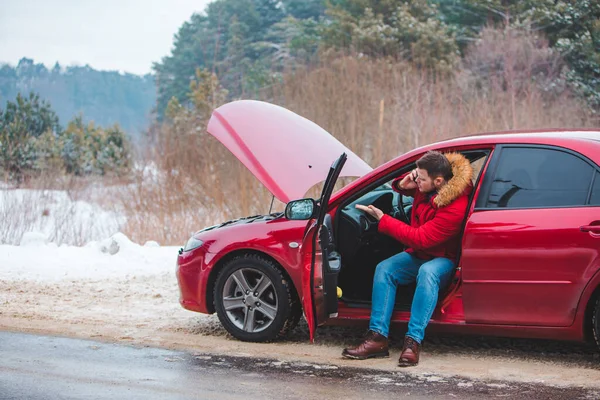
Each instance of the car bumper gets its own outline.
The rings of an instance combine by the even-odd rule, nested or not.
[[[201,248],[186,252],[178,255],[176,269],[176,276],[180,292],[179,301],[183,308],[192,311],[209,314],[211,313],[206,303],[206,289],[209,273],[210,272],[204,263],[205,251]]]

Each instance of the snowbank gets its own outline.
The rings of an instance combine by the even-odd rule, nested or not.
[[[0,280],[14,280],[19,279],[32,280],[40,282],[52,282],[60,280],[127,278],[135,276],[144,276],[162,274],[166,272],[174,273],[178,247],[173,246],[161,247],[155,242],[150,242],[143,246],[134,243],[121,232],[101,241],[93,241],[82,247],[69,246],[65,245],[59,246],[50,242],[45,234],[38,232],[28,232],[23,235],[20,246],[6,245],[0,245]]]

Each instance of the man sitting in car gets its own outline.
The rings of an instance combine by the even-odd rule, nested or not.
[[[395,302],[397,286],[416,282],[416,289],[413,299],[409,324],[399,362],[399,366],[413,366],[418,364],[420,346],[424,337],[424,331],[435,309],[440,288],[444,288],[450,282],[457,260],[457,254],[460,244],[460,232],[467,209],[471,191],[473,170],[468,160],[458,153],[444,155],[438,152],[429,151],[415,163],[417,168],[404,177],[393,182],[394,189],[414,198],[410,225],[385,214],[374,206],[356,205],[379,221],[378,231],[396,239],[406,246],[407,250],[383,261],[377,265],[373,284],[372,305],[369,330],[364,341],[356,347],[344,349],[342,355],[347,358],[362,359],[389,356],[388,339],[391,318]]]

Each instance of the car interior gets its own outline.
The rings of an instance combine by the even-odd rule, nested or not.
[[[324,222],[328,235],[323,240],[333,243],[341,261],[341,267],[336,284],[343,290],[342,300],[349,306],[368,307],[371,302],[372,286],[375,269],[378,263],[392,256],[405,250],[404,246],[399,242],[385,235],[378,233],[376,220],[365,213],[355,208],[357,204],[367,205],[371,204],[394,217],[409,223],[412,204],[412,198],[394,191],[391,186],[392,180],[415,168],[415,164],[411,164],[371,186],[347,201],[339,207],[333,226],[329,214]],[[416,284],[404,286],[398,286],[395,310],[410,310]],[[473,183],[476,184],[489,151],[478,150],[461,152],[470,161],[474,169]],[[440,294],[447,291],[441,289]]]

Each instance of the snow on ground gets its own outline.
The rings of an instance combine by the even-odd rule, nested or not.
[[[160,247],[154,242],[148,242],[144,247],[132,242],[120,232],[103,241],[92,241],[82,247],[64,245],[58,246],[54,243],[48,243],[48,239],[42,234],[35,232],[28,232],[23,235],[20,246],[0,245],[0,261],[3,265],[0,269],[0,280],[7,280],[24,279],[39,282],[55,282],[61,280],[106,280],[156,275],[170,273],[174,278],[174,269],[178,247]]]
[[[78,332],[88,337],[108,329],[116,338],[132,336],[137,328],[176,330],[190,320],[215,319],[185,310],[179,305],[175,268],[178,247],[160,247],[154,241],[141,245],[131,242],[123,233],[118,233],[104,240],[89,243],[82,247],[64,245],[58,246],[39,233],[25,233],[20,246],[0,245],[0,319],[5,318],[5,323],[11,325],[15,320],[20,327],[25,322],[53,321],[52,325],[59,328],[61,324],[78,327]]]
[[[126,220],[120,213],[99,207],[121,188],[115,186],[107,187],[90,185],[82,191],[62,191],[19,189],[0,190],[0,318],[5,326],[25,330],[27,325],[52,321],[52,325],[40,327],[42,331],[57,329],[57,333],[65,333],[75,326],[78,336],[106,335],[117,338],[130,336],[138,329],[157,329],[176,330],[189,321],[207,321],[214,325],[215,318],[186,311],[179,304],[175,269],[178,247],[161,247],[157,242],[135,243],[118,231]],[[82,243],[77,246],[64,243]]]

